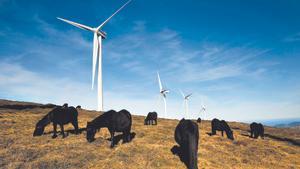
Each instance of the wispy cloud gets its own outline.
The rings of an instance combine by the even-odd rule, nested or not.
[[[243,46],[217,45],[200,44],[196,47],[191,47],[185,44],[178,32],[168,29],[163,29],[158,32],[150,32],[146,30],[146,23],[142,22],[137,23],[132,32],[109,41],[106,45],[105,50],[111,52],[107,52],[108,58],[117,63],[121,63],[129,68],[128,65],[132,65],[131,70],[136,70],[135,73],[145,76],[145,72],[152,75],[152,72],[159,70],[168,75],[169,80],[184,82],[197,82],[213,80],[218,80],[224,78],[235,77],[249,75],[253,72],[257,72],[256,76],[268,70],[267,67],[260,67],[257,58],[269,52],[269,50],[263,49],[257,49],[247,44]]]
[[[291,35],[285,38],[284,39],[285,42],[293,42],[300,41],[300,32],[297,33],[292,35]]]

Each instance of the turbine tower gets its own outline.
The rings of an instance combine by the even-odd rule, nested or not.
[[[185,95],[180,89],[180,92],[184,100],[183,104],[184,102],[184,106],[186,117],[187,118],[188,118],[189,112],[188,105],[188,101],[192,94],[193,93],[191,93],[187,95]]]
[[[163,99],[164,103],[164,116],[166,119],[167,115],[167,109],[166,96],[169,92],[169,90],[163,88],[162,84],[160,79],[159,72],[157,72],[158,81],[159,85],[159,89],[160,95]]]
[[[92,90],[94,87],[96,70],[97,60],[98,62],[98,77],[97,81],[98,87],[98,96],[97,107],[97,111],[104,111],[103,108],[103,95],[102,76],[102,39],[106,39],[106,33],[100,29],[109,21],[109,20],[127,5],[131,0],[129,0],[102,23],[97,27],[91,27],[61,18],[57,17],[57,19],[58,19],[79,28],[93,32],[94,36],[93,41],[93,45],[92,74]]]

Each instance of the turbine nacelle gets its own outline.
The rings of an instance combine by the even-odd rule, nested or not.
[[[164,89],[160,91],[161,94],[165,94],[169,93],[169,90],[166,90]]]
[[[107,33],[101,30],[99,30],[98,32],[97,30],[97,35],[102,37],[102,39],[106,39],[107,34],[105,34]]]
[[[188,94],[188,95],[183,98],[186,100],[188,100],[192,94]]]

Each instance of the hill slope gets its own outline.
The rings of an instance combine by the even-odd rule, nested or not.
[[[60,135],[57,139],[51,139],[52,124],[45,128],[46,134],[40,137],[32,137],[32,135],[36,122],[51,110],[37,107],[32,109],[18,110],[0,108],[0,168],[132,168],[185,168],[184,164],[180,161],[178,156],[173,155],[170,150],[175,145],[174,136],[174,130],[178,122],[177,120],[173,120],[159,119],[157,126],[143,126],[144,117],[140,116],[134,116],[132,131],[136,133],[135,137],[130,144],[121,144],[122,140],[114,149],[109,149],[109,134],[107,129],[102,129],[97,133],[95,142],[87,143],[84,130],[80,135],[75,135],[71,133],[63,140]],[[228,123],[234,130],[235,141],[231,141],[221,136],[219,132],[217,136],[209,136],[207,133],[211,131],[210,121],[205,121],[199,125],[200,136],[198,164],[199,168],[289,168],[300,168],[300,162],[299,158],[300,150],[300,131],[296,129],[282,129],[266,127],[267,136],[264,140],[260,139],[254,140],[248,137],[248,125],[235,122]],[[85,128],[86,122],[91,120],[100,115],[96,112],[81,110],[79,112],[79,128]],[[70,124],[65,126],[66,130],[74,128]]]

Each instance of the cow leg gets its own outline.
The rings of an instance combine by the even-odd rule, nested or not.
[[[72,125],[74,126],[76,136],[79,132],[78,129],[78,121],[76,119],[73,123],[72,121]]]
[[[53,123],[53,134],[52,138],[56,138],[57,136],[57,124],[55,123]]]
[[[253,131],[251,129],[251,133],[250,137],[253,138]]]
[[[110,131],[111,137],[111,143],[110,147],[113,148],[114,146],[114,132],[112,131]]]
[[[216,130],[212,129],[211,135],[216,135]]]
[[[223,129],[221,132],[223,138]]]
[[[258,135],[257,136],[257,131],[254,131],[254,138],[257,139]]]
[[[123,140],[122,144],[126,143],[127,141],[127,132],[125,130],[123,133]]]
[[[60,124],[61,132],[61,133],[63,136],[64,139],[65,137],[64,128],[63,124]]]
[[[126,130],[128,131],[124,131],[123,134],[123,143],[127,143],[130,142],[130,131]]]
[[[130,142],[131,141],[130,128],[127,132],[127,141]]]
[[[157,125],[157,119],[155,119],[155,125]]]

